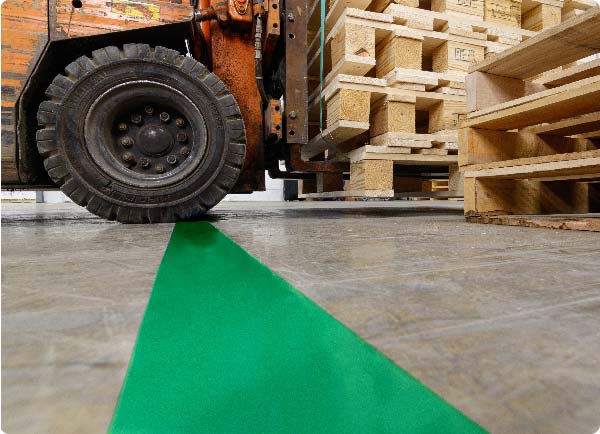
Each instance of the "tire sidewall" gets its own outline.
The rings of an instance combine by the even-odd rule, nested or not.
[[[210,187],[222,169],[230,139],[226,123],[227,116],[213,92],[202,80],[184,72],[172,65],[156,61],[128,59],[102,66],[78,79],[69,93],[65,95],[57,114],[57,140],[66,160],[70,173],[97,195],[106,201],[120,206],[125,205],[130,207],[172,206],[191,200]],[[100,95],[115,86],[125,83],[140,80],[148,80],[166,84],[181,92],[191,100],[201,113],[207,128],[207,138],[206,151],[200,163],[188,177],[176,183],[149,189],[132,186],[122,182],[108,175],[92,158],[88,150],[84,136],[85,119],[90,108]]]

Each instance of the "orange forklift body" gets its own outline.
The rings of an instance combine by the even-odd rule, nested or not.
[[[242,172],[232,192],[245,193],[264,189],[264,162],[262,140],[262,117],[260,99],[254,76],[254,43],[251,32],[239,32],[232,28],[225,28],[215,21],[198,24],[192,22],[193,9],[186,0],[159,1],[97,0],[8,0],[2,4],[2,187],[28,188],[56,188],[45,172],[35,146],[35,107],[41,100],[47,83],[43,81],[63,69],[71,60],[97,46],[130,42],[155,43],[186,53],[186,38],[191,48],[202,46],[196,26],[203,25],[205,38],[211,42],[203,56],[211,56],[212,71],[225,83],[238,102],[246,128],[246,156]]]

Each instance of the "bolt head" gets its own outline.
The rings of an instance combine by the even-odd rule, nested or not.
[[[183,146],[180,150],[180,154],[181,156],[186,157],[190,154],[191,151],[189,147],[185,146]]]
[[[175,122],[177,126],[181,128],[182,127],[185,125],[185,120],[182,118],[177,118]]]
[[[180,142],[186,142],[188,138],[186,133],[181,132],[179,133],[177,133],[176,138],[177,141]]]
[[[295,18],[294,14],[291,12],[289,13],[288,13],[287,17],[290,22],[294,22]]]
[[[173,155],[169,155],[168,157],[167,155],[167,162],[172,165],[178,164],[177,163],[177,156]]]
[[[127,148],[132,146],[133,144],[133,140],[131,137],[127,136],[120,138],[120,145]]]
[[[119,123],[118,126],[118,130],[123,132],[126,131],[127,131],[128,127],[126,123]]]
[[[131,115],[131,122],[135,124],[139,124],[142,122],[142,118],[141,114],[136,113]]]
[[[289,116],[291,119],[295,119],[297,117],[297,113],[295,111],[291,111],[289,114]]]
[[[151,163],[150,164],[150,160],[146,158],[142,158],[141,160],[140,158],[140,163],[141,167],[145,169],[149,167]]]
[[[150,115],[154,113],[154,108],[151,106],[145,106],[144,108],[144,112],[149,115]]]
[[[169,114],[165,112],[161,112],[159,116],[161,121],[164,122],[168,122],[170,120],[170,116]]]
[[[156,164],[154,168],[156,172],[157,173],[161,174],[167,171],[164,165],[159,163],[160,164]]]
[[[128,163],[131,163],[135,161],[135,158],[133,154],[129,152],[126,152],[122,154],[122,160]]]

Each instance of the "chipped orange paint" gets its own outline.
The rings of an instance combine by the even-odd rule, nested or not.
[[[56,12],[55,33],[51,36],[57,38],[86,36],[122,30],[134,29],[183,21],[191,19],[192,11],[187,1],[180,4],[167,1],[107,0],[83,0],[83,5],[80,9],[73,8],[71,0],[51,0],[54,5]]]

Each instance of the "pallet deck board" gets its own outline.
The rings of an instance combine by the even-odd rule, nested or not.
[[[548,179],[552,178],[559,179],[584,179],[594,175],[600,178],[600,150],[568,153],[501,161],[493,163],[466,166],[464,172],[465,178],[496,178],[525,179]]]
[[[526,79],[549,70],[594,54],[600,50],[600,7],[596,7],[577,17],[541,33],[508,50],[502,52],[472,67],[469,72],[474,72],[478,71],[501,76],[522,79]]]
[[[469,216],[466,218],[468,222],[487,224],[493,224],[511,226],[516,226],[538,228],[589,231],[600,232],[600,214],[584,214],[580,215],[564,214],[554,214],[552,215],[508,215],[486,216]]]
[[[579,116],[566,119],[556,122],[538,125],[528,128],[527,131],[531,133],[538,134],[558,136],[570,136],[591,133],[600,130],[600,111],[592,113],[586,114]]]
[[[496,105],[469,114],[467,119],[464,123],[464,127],[472,127],[503,130],[507,130],[529,126],[536,125],[542,122],[553,122],[566,118],[585,114],[600,109],[600,76],[595,76],[577,82],[568,84]]]

